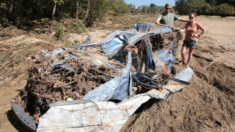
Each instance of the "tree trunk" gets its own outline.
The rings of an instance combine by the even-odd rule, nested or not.
[[[54,3],[54,5],[52,15],[52,19],[53,21],[54,17],[56,9],[56,3]]]
[[[14,5],[14,4],[13,0],[9,0],[8,3],[9,1],[8,13],[10,17],[12,17],[12,13]]]
[[[85,17],[85,21],[87,18],[89,13],[90,7],[90,0],[88,0],[86,13]]]
[[[76,0],[76,11],[75,18],[78,19],[79,11],[79,1],[81,0]]]

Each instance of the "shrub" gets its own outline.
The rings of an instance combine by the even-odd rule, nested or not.
[[[81,20],[77,20],[76,22],[75,20],[75,24],[74,22],[75,26],[73,30],[74,32],[78,33],[87,32],[88,31],[86,27]]]
[[[233,15],[234,13],[234,7],[231,5],[226,4],[222,4],[216,7],[216,11],[219,15],[224,16],[229,15]]]
[[[208,3],[206,3],[200,7],[198,11],[199,14],[211,14],[212,12],[212,8],[210,4]]]
[[[14,24],[13,23],[13,22],[9,20],[6,18],[2,18],[1,20],[0,18],[0,23],[2,26],[3,27],[8,27]]]
[[[57,39],[59,40],[66,36],[65,29],[66,28],[62,25],[57,25],[56,27],[55,34],[53,36]]]

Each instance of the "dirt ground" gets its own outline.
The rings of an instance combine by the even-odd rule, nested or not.
[[[192,61],[190,65],[195,72],[190,85],[185,87],[182,91],[171,95],[165,100],[160,101],[158,100],[152,100],[143,105],[137,111],[128,121],[122,129],[122,131],[142,132],[143,131],[217,131],[235,131],[235,118],[234,114],[235,102],[235,89],[234,85],[235,77],[235,63],[233,59],[235,56],[234,52],[235,46],[235,37],[234,39],[235,31],[235,18],[231,17],[227,18],[223,18],[215,16],[210,17],[200,16],[195,20],[206,28],[207,32],[200,38],[198,45],[194,53]],[[184,24],[177,22],[175,27],[178,28],[183,27]],[[187,66],[177,66],[178,72]],[[181,60],[179,51],[177,54],[177,59]],[[187,15],[181,18],[187,19]]]
[[[235,18],[233,17],[222,18],[217,16],[198,16],[196,20],[198,22],[208,30],[200,39],[192,60],[190,65],[195,72],[190,85],[185,87],[182,91],[171,95],[167,99],[162,101],[156,100],[151,100],[138,109],[136,113],[130,118],[121,131],[235,131],[235,61],[233,61],[235,49]],[[16,118],[11,108],[10,100],[18,94],[23,89],[26,84],[27,72],[27,58],[39,51],[43,49],[54,49],[58,47],[65,47],[64,43],[60,41],[55,41],[51,39],[53,33],[43,34],[36,34],[18,30],[14,28],[8,28],[6,32],[11,35],[9,38],[3,35],[0,36],[0,121],[0,132],[8,131],[13,132],[17,131],[26,132],[27,130]],[[100,29],[94,30],[79,36],[77,40],[81,44],[89,33],[92,37],[92,42],[100,41],[113,30],[109,25],[105,25],[104,29]],[[146,20],[154,22],[155,18],[149,15],[147,16],[141,16],[141,20]],[[182,23],[176,22],[176,28],[182,28],[184,24]],[[67,41],[71,42],[73,37],[77,34],[71,34]],[[187,66],[177,66],[177,71],[180,71]],[[129,25],[121,24],[117,23],[119,27],[130,27]],[[181,60],[179,51],[176,59]],[[185,19],[189,18],[186,16],[179,16]],[[10,59],[2,59],[6,56]],[[105,23],[110,24],[110,22]]]

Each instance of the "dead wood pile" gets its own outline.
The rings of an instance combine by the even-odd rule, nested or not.
[[[152,46],[152,50],[154,51],[159,50],[165,48],[170,48],[170,46],[174,41],[177,45],[178,41],[179,41],[183,39],[183,38],[182,34],[178,31],[172,31],[174,32],[165,33],[161,33],[154,36],[150,38],[151,40]]]
[[[46,112],[49,108],[49,103],[53,103],[59,101],[64,101],[69,99],[76,100],[82,100],[85,94],[104,83],[108,81],[117,76],[120,72],[114,68],[110,68],[106,66],[100,65],[102,66],[91,66],[91,61],[81,58],[69,60],[64,60],[62,64],[66,64],[66,67],[60,68],[56,67],[52,68],[53,67],[55,58],[51,57],[47,57],[41,56],[39,64],[34,64],[36,63],[31,64],[28,70],[29,76],[25,92],[23,92],[23,96],[19,96],[15,98],[16,102],[21,105],[22,108],[31,115],[31,116],[37,123],[40,116]],[[58,58],[63,58],[61,54],[56,56]],[[30,99],[28,100],[24,98]]]

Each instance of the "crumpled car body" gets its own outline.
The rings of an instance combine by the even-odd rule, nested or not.
[[[168,84],[170,86],[165,86],[165,90],[158,91],[157,85],[152,85],[150,86],[139,82],[137,75],[143,75],[131,71],[133,50],[129,49],[125,55],[122,50],[128,45],[135,45],[142,40],[145,39],[145,57],[143,63],[145,66],[144,72],[151,70],[149,69],[160,71],[169,74],[171,66],[174,61],[174,56],[176,47],[176,43],[172,41],[171,48],[162,49],[158,51],[152,51],[150,39],[151,37],[161,33],[169,33],[176,30],[172,28],[164,25],[159,25],[151,23],[135,23],[133,28],[125,31],[123,30],[118,30],[111,33],[100,42],[89,44],[91,36],[89,36],[82,45],[77,45],[73,42],[70,48],[74,48],[80,52],[87,52],[88,47],[100,47],[107,58],[107,60],[113,60],[121,64],[125,64],[124,68],[120,70],[120,74],[114,78],[91,91],[85,95],[84,100],[79,100],[60,102],[50,104],[50,109],[43,115],[39,119],[39,124],[37,124],[24,113],[16,103],[12,99],[12,106],[14,111],[21,121],[33,131],[45,132],[58,131],[119,131],[128,119],[140,106],[151,98],[164,99],[171,93],[181,90],[184,86],[176,86]],[[133,82],[136,82],[146,86],[153,87],[149,92],[130,97]],[[182,81],[188,83],[193,75],[192,69],[188,67],[188,68],[181,72],[174,80]],[[69,48],[60,48],[51,52],[45,51],[43,52],[44,56],[55,56]],[[51,71],[56,68],[66,68],[65,70],[71,71],[71,67],[70,67],[58,62],[51,68]],[[81,54],[73,54],[75,55],[68,54],[65,59],[76,59],[77,57],[81,57]],[[105,61],[96,59],[101,63],[94,63],[94,65],[105,64]],[[109,100],[118,100],[119,103],[110,102]],[[89,61],[93,58],[85,58]],[[77,72],[74,68],[72,72]],[[149,78],[151,82],[151,77],[149,77]],[[74,40],[76,40],[75,36]]]

